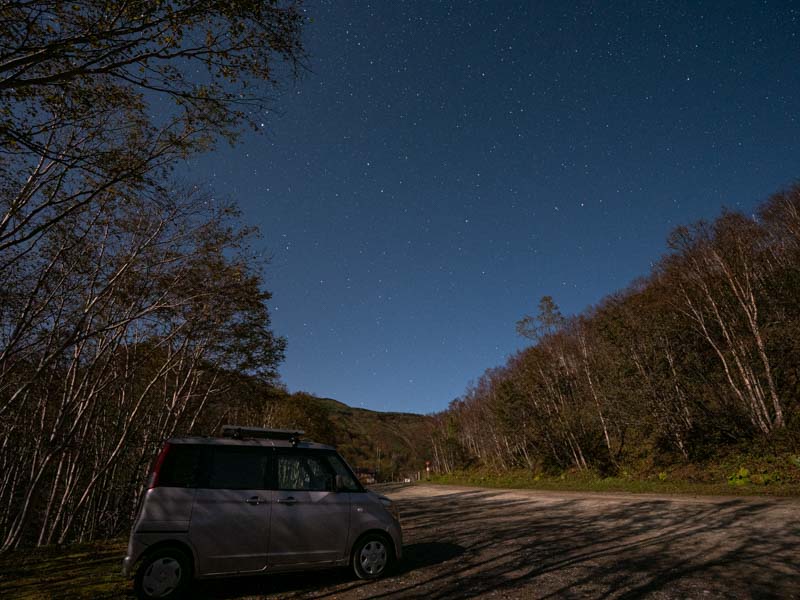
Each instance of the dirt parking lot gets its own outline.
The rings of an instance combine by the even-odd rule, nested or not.
[[[800,503],[797,499],[669,497],[494,490],[438,486],[407,486],[382,490],[400,503],[405,536],[405,559],[394,575],[378,582],[361,582],[343,570],[320,573],[205,582],[196,590],[200,598],[430,598],[800,598]]]

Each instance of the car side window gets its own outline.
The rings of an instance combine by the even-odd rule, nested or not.
[[[342,486],[345,491],[354,492],[361,491],[361,487],[343,462],[342,459],[335,455],[328,455],[327,458],[331,466],[337,475],[341,477]]]
[[[235,446],[210,446],[208,454],[206,476],[206,487],[212,489],[251,490],[268,489],[268,482],[270,458],[269,452],[263,448],[257,447]]]
[[[333,491],[334,474],[322,455],[297,454],[279,454],[277,458],[277,481],[279,490],[292,491]]]

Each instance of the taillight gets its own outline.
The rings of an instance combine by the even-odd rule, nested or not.
[[[152,489],[158,486],[159,474],[161,468],[165,460],[170,448],[170,445],[167,441],[157,457],[152,471],[150,477],[148,489]]]

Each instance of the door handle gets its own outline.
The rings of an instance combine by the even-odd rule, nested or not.
[[[261,498],[257,496],[253,496],[245,500],[245,502],[251,505],[257,505],[261,503]]]
[[[278,498],[277,503],[289,505],[293,505],[297,503],[297,501],[294,497],[290,497],[279,499]]]

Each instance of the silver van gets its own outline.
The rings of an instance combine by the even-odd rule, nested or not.
[[[303,432],[226,426],[221,438],[191,437],[167,440],[154,465],[147,490],[131,532],[122,574],[135,577],[135,591],[140,598],[177,598],[185,595],[193,578],[223,577],[351,565],[358,577],[365,579],[381,577],[402,554],[402,535],[397,509],[390,499],[364,489],[349,467],[332,447],[299,440]]]

